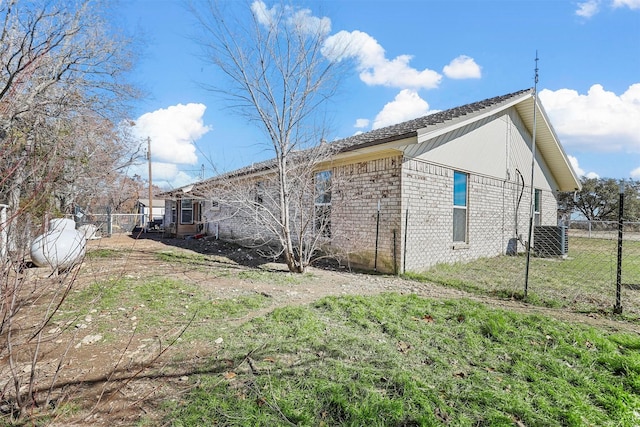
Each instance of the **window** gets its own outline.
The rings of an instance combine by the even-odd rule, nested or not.
[[[196,209],[195,211],[195,215],[194,215],[196,223],[201,223],[202,221],[202,213],[203,211],[204,201],[200,201],[194,205]]]
[[[317,173],[315,177],[315,231],[322,234],[325,237],[331,237],[331,171],[323,171]]]
[[[220,207],[219,200],[215,199],[212,199],[211,202],[211,211],[219,211],[220,209]]]
[[[541,202],[542,190],[538,189],[534,189],[534,225],[538,226],[541,225]]]
[[[257,181],[255,184],[255,197],[254,199],[256,204],[261,205],[263,204],[264,188],[263,189],[264,186],[262,181]]]
[[[467,242],[467,219],[468,215],[467,210],[468,188],[468,175],[464,173],[455,171],[454,176],[453,203],[453,242]]]
[[[180,224],[193,224],[193,200],[189,199],[181,199],[180,220]]]

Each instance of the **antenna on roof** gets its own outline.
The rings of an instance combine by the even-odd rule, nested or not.
[[[534,177],[535,166],[536,148],[537,109],[537,86],[539,77],[538,74],[539,69],[538,66],[538,52],[536,49],[534,76],[533,107],[532,151],[531,173],[530,190],[530,211],[528,235],[526,251],[526,263],[525,274],[524,295],[525,299],[527,298],[528,288],[529,272],[531,249],[531,244],[533,232],[534,221],[536,200],[535,200]]]
[[[537,91],[537,86],[539,78],[538,71],[539,71],[538,64],[539,59],[537,50],[536,49],[535,67],[534,71],[535,75],[534,80],[534,93],[538,92]]]

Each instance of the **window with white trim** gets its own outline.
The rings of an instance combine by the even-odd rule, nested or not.
[[[540,226],[541,224],[541,206],[542,190],[538,189],[534,189],[534,225],[536,226]]]
[[[322,171],[315,174],[315,224],[314,228],[317,233],[321,233],[325,237],[331,237],[331,171]]]
[[[461,242],[466,243],[468,240],[468,234],[467,230],[468,220],[468,174],[462,172],[454,171],[453,205],[453,242]]]
[[[263,181],[257,181],[255,184],[255,189],[254,187],[255,192],[254,199],[256,204],[258,205],[262,205],[264,201],[264,185]]]
[[[180,224],[193,224],[193,199],[181,199],[180,220]]]

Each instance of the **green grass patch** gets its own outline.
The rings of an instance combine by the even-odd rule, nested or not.
[[[130,251],[125,251],[106,248],[98,248],[87,251],[86,257],[90,259],[98,259],[119,258],[125,255],[130,253]]]
[[[581,312],[611,312],[615,302],[616,282],[617,242],[613,240],[570,237],[569,252],[567,258],[540,258],[534,256],[530,257],[528,290],[526,302],[554,308],[569,308]],[[520,299],[524,299],[526,260],[524,255],[477,259],[473,262],[449,264],[439,264],[424,272],[408,272],[402,276],[410,279],[436,283],[483,295]],[[626,319],[637,321],[640,315],[640,241],[625,241],[623,247],[622,284],[639,284],[639,286],[622,286],[622,303]]]
[[[243,270],[238,273],[238,278],[246,280],[269,283],[275,285],[300,285],[317,279],[317,277],[310,273],[300,274],[283,271],[273,271],[267,270],[253,269],[251,270]]]
[[[163,251],[155,252],[154,255],[158,260],[166,262],[175,263],[195,265],[207,265],[214,261],[215,257],[207,255],[182,251],[175,251],[172,250],[168,251]]]
[[[162,277],[152,277],[143,279],[135,279],[123,278],[97,283],[85,289],[72,293],[65,304],[65,310],[58,315],[58,320],[74,316],[80,318],[92,312],[95,320],[108,319],[101,324],[107,329],[111,327],[109,320],[120,322],[119,329],[123,322],[131,327],[135,323],[140,333],[159,327],[169,328],[185,324],[193,318],[195,326],[204,322],[243,316],[268,304],[268,298],[256,293],[225,299],[211,297],[198,286]],[[206,333],[200,330],[187,331],[188,336]]]
[[[525,315],[498,310],[465,300],[441,302],[418,297],[385,294],[372,297],[327,297],[308,307],[285,307],[246,323],[230,334],[221,350],[194,380],[197,385],[167,417],[167,422],[174,426],[219,425],[237,426],[298,425],[304,426],[363,425],[369,426],[512,425],[565,425],[634,426],[640,424],[640,337],[633,335],[613,334],[582,326],[562,323],[540,316]]]

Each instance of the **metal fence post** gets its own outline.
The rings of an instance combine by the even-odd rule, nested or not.
[[[107,236],[110,237],[112,236],[112,222],[113,218],[112,217],[111,206],[107,207]]]
[[[407,251],[408,228],[409,214],[409,209],[407,208],[406,210],[405,227],[404,243],[403,260],[403,273],[406,273],[406,263],[408,249]]]
[[[375,246],[374,268],[374,271],[377,272],[378,249],[379,235],[380,213],[381,206],[380,204],[380,200],[378,200],[377,207],[376,225]]]
[[[613,311],[616,314],[622,314],[621,295],[622,264],[623,226],[623,216],[624,194],[624,181],[621,181],[619,189],[619,200],[618,223],[617,267],[616,282],[616,302]]]

